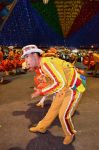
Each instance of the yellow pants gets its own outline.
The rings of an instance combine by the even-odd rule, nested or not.
[[[73,91],[71,88],[65,89],[67,88],[63,88],[59,93],[57,93],[47,113],[45,117],[38,123],[37,127],[43,130],[43,129],[46,130],[51,124],[57,116],[58,114],[59,118],[59,119],[61,123],[65,136],[68,135],[74,134],[74,127],[72,122],[71,117],[73,114],[77,106],[82,94],[77,91]]]

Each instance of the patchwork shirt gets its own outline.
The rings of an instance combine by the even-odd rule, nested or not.
[[[85,91],[86,79],[86,77],[82,75],[79,74],[76,69],[71,63],[67,62],[64,60],[58,59],[60,58],[50,57],[42,57],[41,60],[40,64],[42,73],[47,77],[45,78],[50,78],[50,84],[47,85],[49,86],[44,87],[41,91],[41,95],[53,94],[54,93],[58,92],[64,88],[64,87],[74,89],[72,90],[77,90],[82,93],[83,92]]]

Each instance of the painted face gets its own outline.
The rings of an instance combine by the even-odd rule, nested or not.
[[[31,72],[34,68],[35,66],[36,68],[36,61],[34,55],[35,54],[29,54],[25,56],[25,60],[28,68]]]

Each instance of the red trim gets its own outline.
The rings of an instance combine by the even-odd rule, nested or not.
[[[75,80],[76,75],[76,71],[74,69],[74,74],[72,80],[70,84],[70,86],[71,88]]]
[[[68,119],[66,119],[70,110],[72,106],[72,102],[73,103],[75,99],[76,91],[73,90],[73,97],[71,102],[66,112],[65,119],[66,123],[71,134],[74,134],[72,131],[68,121]]]
[[[59,82],[60,83],[55,75],[46,63],[44,63],[45,66],[52,75],[57,83],[57,84],[53,86],[55,87],[48,89],[50,90],[45,90],[47,91],[40,93],[42,94],[40,95],[45,94],[50,91],[54,89],[59,86]]]

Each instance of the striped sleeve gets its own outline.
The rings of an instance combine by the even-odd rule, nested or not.
[[[53,82],[52,84],[47,87],[43,88],[41,94],[42,95],[50,94],[51,93],[52,94],[59,91],[63,88],[65,84],[64,80],[62,76],[59,72],[51,62],[46,62],[48,63],[45,63],[42,65],[43,69],[44,72],[47,73],[48,77],[49,76]]]

